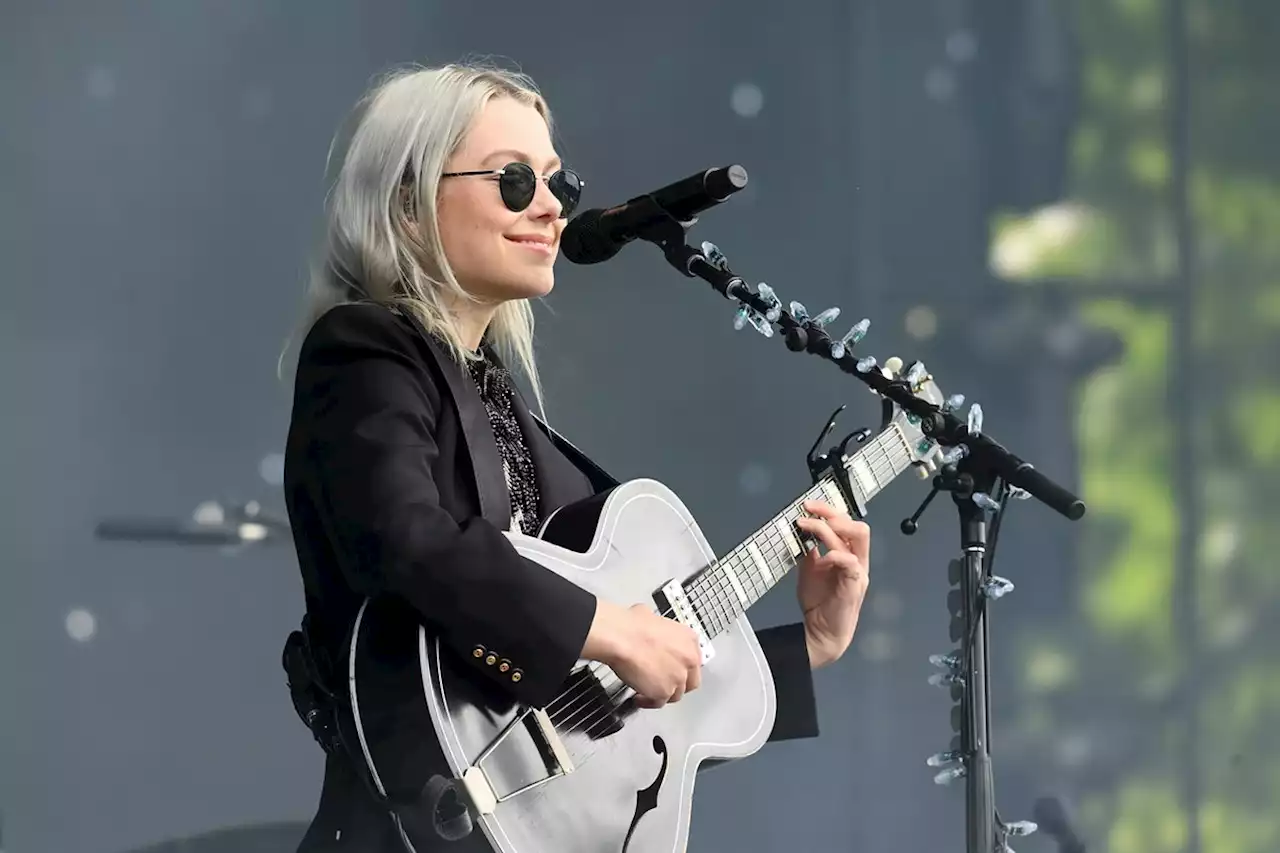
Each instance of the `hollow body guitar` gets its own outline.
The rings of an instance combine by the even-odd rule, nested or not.
[[[515,705],[475,679],[425,628],[418,628],[413,650],[386,647],[411,641],[376,636],[377,604],[365,603],[353,629],[348,676],[358,738],[374,784],[386,794],[406,763],[432,764],[426,795],[393,797],[402,836],[412,850],[485,850],[510,853],[681,853],[689,835],[695,777],[701,763],[749,756],[767,742],[777,707],[771,672],[744,612],[794,567],[809,545],[795,526],[805,500],[821,500],[860,518],[869,499],[910,466],[932,467],[941,453],[905,414],[886,401],[883,428],[847,455],[843,446],[828,453],[829,473],[731,552],[718,560],[689,511],[672,491],[653,480],[634,480],[551,515],[538,538],[508,533],[517,552],[591,592],[619,604],[649,602],[659,612],[688,625],[698,635],[703,657],[702,685],[680,701],[655,710],[636,709],[632,691],[604,664],[582,661],[567,678],[558,697],[543,709]],[[381,667],[398,654],[406,663],[393,708],[370,709],[359,700],[367,687],[361,668],[376,656]],[[939,404],[942,396],[926,374],[916,393]],[[441,818],[440,803],[457,793],[459,816]],[[420,767],[409,777],[420,781],[428,771]],[[366,693],[386,697],[386,684]]]

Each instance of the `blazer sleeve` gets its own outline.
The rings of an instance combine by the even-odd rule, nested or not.
[[[814,686],[805,637],[803,623],[794,623],[756,631],[756,635],[773,677],[777,702],[774,727],[769,737],[770,741],[815,737],[819,734]]]
[[[431,471],[439,453],[435,437],[440,395],[434,377],[417,358],[418,339],[393,314],[375,305],[334,308],[316,322],[300,350],[292,429],[305,460],[307,486],[346,583],[362,597],[390,593],[404,600],[435,628],[440,638],[481,674],[503,685],[517,701],[538,706],[549,703],[577,661],[595,613],[595,596],[518,554],[501,530],[479,517],[459,522],[441,506]]]

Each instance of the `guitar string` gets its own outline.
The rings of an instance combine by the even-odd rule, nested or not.
[[[714,578],[716,574],[715,569],[726,564],[736,550],[722,559],[707,566],[693,582],[689,591],[691,597],[695,602],[705,605],[700,609],[700,615],[707,619],[712,616],[717,618],[713,633],[717,633],[733,621],[740,613],[727,620],[723,619],[727,614],[725,609],[729,602],[721,588],[725,580],[719,578],[715,587],[708,583],[708,578]],[[603,688],[609,689],[608,679],[600,677],[598,669],[609,669],[605,666],[593,667],[589,664],[585,669],[594,674]],[[754,537],[749,541],[766,541],[773,543],[782,544],[781,535],[771,531],[770,536],[764,540]],[[553,703],[574,698],[567,694],[576,692],[572,688],[555,699]],[[794,504],[777,517],[782,518],[795,509],[798,504]],[[704,601],[702,593],[714,592],[717,597]],[[575,685],[579,690],[590,685],[589,675],[583,684]],[[659,615],[667,616],[671,615],[671,610],[662,610]],[[557,722],[568,721],[563,715],[560,720],[552,719]],[[609,675],[618,680],[616,674],[610,670]],[[558,709],[563,714],[571,708]],[[780,579],[781,575],[773,577],[775,582]]]
[[[569,687],[549,703],[548,707],[557,703],[570,703],[552,715],[553,724],[566,725],[582,711],[590,709],[593,703],[589,702],[579,711],[568,713],[579,698],[589,698],[592,675],[609,698],[611,707],[600,709],[606,721],[616,709],[613,703],[617,696],[629,689],[613,671],[603,664],[597,667],[588,664]],[[727,579],[721,574],[713,587],[705,582],[706,578],[717,574],[714,570],[731,562],[736,557],[741,560],[741,545],[723,559],[708,566],[693,583],[690,592],[695,595],[700,591],[713,593],[714,598],[708,602],[710,615],[717,617],[712,635],[717,635],[732,625],[745,610],[739,610],[730,596]],[[884,459],[869,466],[877,483],[876,489],[868,497],[874,496],[881,489],[879,473],[891,472],[889,480],[905,469],[900,462],[896,462],[883,447],[874,447],[883,453]],[[779,547],[794,563],[795,559],[776,527],[770,527],[770,535],[761,540],[754,536],[747,541]],[[816,486],[772,520],[771,524],[785,519],[812,495],[821,493],[821,486]],[[610,693],[612,680],[622,685],[623,689]],[[780,574],[772,577],[774,585],[789,571],[789,567]],[[771,583],[758,593],[756,600],[771,588]],[[601,677],[599,669],[608,670],[608,676]],[[579,723],[593,728],[598,719],[588,724]],[[671,611],[662,611],[660,615],[669,616]],[[910,459],[908,455],[904,461],[909,465]]]
[[[553,725],[586,727],[588,735],[600,722],[609,722],[618,709],[617,697],[631,689],[606,665],[594,666],[587,664],[569,686],[549,703],[548,707],[561,703],[566,705],[550,716]],[[696,595],[700,583],[702,591],[712,593],[712,600],[705,602],[718,623],[712,634],[717,636],[732,625],[745,611],[734,605],[726,576],[721,573],[713,587],[703,580],[709,576],[717,574],[715,570],[726,565],[736,557],[741,560],[740,550],[749,542],[782,547],[783,553],[789,552],[781,533],[776,530],[777,523],[788,518],[804,501],[822,493],[821,485],[816,485],[767,523],[771,533],[763,539],[752,537],[719,560],[707,566],[693,583],[690,592]],[[875,449],[883,459],[868,460],[868,466],[876,483],[875,490],[865,497],[871,498],[910,464],[910,453],[901,454],[898,461],[880,441],[866,447],[867,452],[854,458],[863,458]],[[608,708],[591,701],[591,685],[593,678],[608,698]],[[570,722],[582,712],[591,710],[594,704],[595,714],[578,723]],[[570,713],[571,707],[584,698],[588,700],[580,710]],[[794,563],[773,579],[774,585],[794,567]],[[658,613],[665,618],[673,613],[669,608]],[[773,586],[769,585],[757,595],[756,600]],[[898,450],[906,450],[896,440],[893,444]],[[881,473],[889,473],[889,477],[881,483]],[[613,691],[615,680],[623,689]],[[603,668],[608,674],[602,677],[600,672]],[[769,566],[771,576],[775,571]]]
[[[569,687],[548,704],[566,703],[551,716],[554,724],[565,725],[595,704],[588,701],[580,710],[572,711],[578,700],[590,697],[592,675],[610,700],[610,707],[598,709],[599,718],[588,718],[591,722],[577,725],[588,725],[588,734],[600,720],[607,721],[616,709],[614,702],[619,695],[629,689],[614,672],[602,664],[596,667],[588,664]],[[712,607],[699,609],[717,618],[712,635],[717,635],[732,625],[745,610],[731,598],[727,577],[713,570],[742,559],[740,546],[719,561],[708,566],[693,583],[690,592],[695,597],[701,592],[713,594],[713,598],[705,603]],[[866,497],[873,497],[881,488],[879,475],[888,471],[891,480],[911,463],[909,455],[897,461],[882,447],[877,447],[885,458],[870,466],[878,487]],[[764,539],[753,537],[746,541],[778,547],[794,563],[795,559],[775,525]],[[821,494],[821,486],[817,486],[774,518],[773,523],[785,519],[813,494]],[[774,570],[770,568],[772,584],[751,583],[757,600],[784,576],[791,568],[784,569],[781,575],[774,575]],[[707,577],[715,577],[715,586],[706,583]],[[611,692],[614,681],[623,689]],[[601,668],[609,673],[604,677],[600,675]],[[669,610],[659,615],[669,616]]]
[[[589,698],[592,675],[612,702],[628,688],[612,669],[603,664],[596,666],[589,664],[580,673],[577,684],[563,693],[552,703],[572,698],[572,703],[567,707],[557,709],[558,716],[552,715],[553,723],[568,726],[582,712],[596,710],[603,712],[606,719],[615,708],[612,704],[608,708],[596,709],[589,701],[582,708],[569,713],[579,699]],[[710,565],[694,583],[693,591],[696,596],[696,590],[711,591],[711,587],[704,582],[704,578],[714,573],[714,569],[723,564],[723,560]],[[726,621],[717,618],[717,625],[709,627],[713,635],[717,635],[742,614],[738,614]],[[723,599],[719,602],[708,601],[710,612],[719,617],[727,615],[721,608],[729,602]],[[762,541],[772,544],[783,545],[781,534],[772,533]],[[594,717],[589,717],[590,722],[577,724],[593,726],[598,720]],[[785,575],[786,571],[774,577],[775,582]],[[611,692],[620,683],[624,690]],[[659,614],[665,616],[671,615],[668,611]],[[600,670],[606,671],[606,675],[602,676]],[[571,693],[580,694],[570,698]]]
[[[603,695],[596,702],[588,701],[581,707],[569,713],[573,705],[558,710],[558,714],[553,715],[557,726],[572,724],[573,728],[581,730],[590,739],[607,734],[609,726],[617,724],[617,712],[622,704],[634,695],[634,691],[606,666],[596,667],[591,667],[580,673],[580,679],[589,685],[594,676]],[[717,637],[724,630],[733,625],[733,619],[723,626],[717,626],[712,635]],[[785,547],[781,537],[770,537],[771,544]],[[632,696],[625,696],[630,690]],[[580,720],[585,711],[586,717]]]

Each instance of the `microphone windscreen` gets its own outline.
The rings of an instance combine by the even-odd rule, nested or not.
[[[604,232],[601,226],[602,209],[591,209],[574,218],[565,228],[561,236],[561,250],[567,260],[573,263],[586,265],[598,263],[608,260],[619,252],[623,244],[611,239]]]

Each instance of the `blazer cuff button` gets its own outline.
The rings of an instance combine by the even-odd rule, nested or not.
[[[518,682],[522,680],[523,674],[520,669],[515,669],[511,674],[511,680],[514,682]]]
[[[485,649],[483,646],[477,645],[472,652],[473,657],[478,658],[482,658],[485,653]]]
[[[503,659],[499,664],[499,670],[504,673],[511,669],[511,665],[510,661]]]
[[[485,663],[491,666],[497,662],[497,656],[491,652],[485,657]]]

